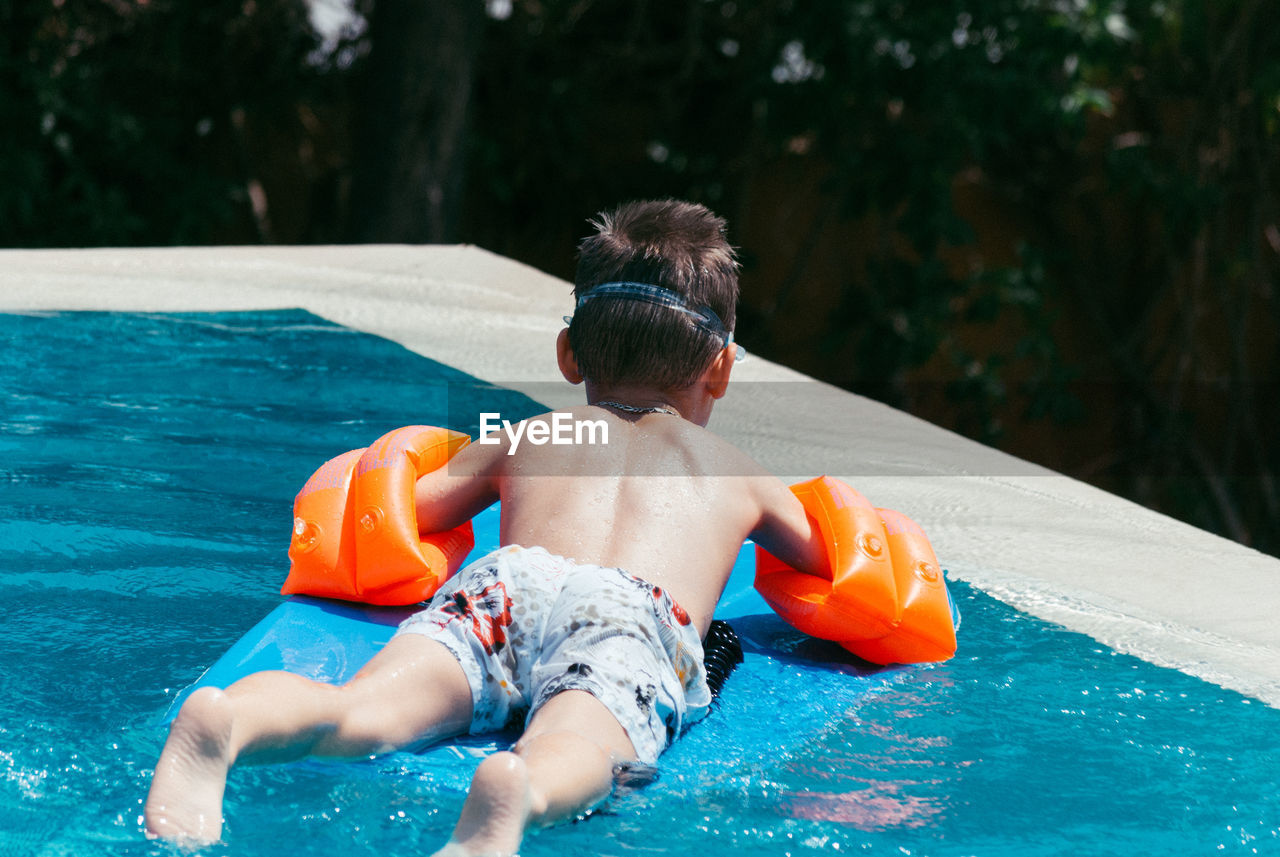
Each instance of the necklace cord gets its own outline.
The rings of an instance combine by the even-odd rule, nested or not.
[[[669,406],[658,406],[646,407],[630,405],[610,400],[604,400],[593,403],[599,406],[607,406],[626,413],[639,414],[661,413],[679,417],[679,413]]]

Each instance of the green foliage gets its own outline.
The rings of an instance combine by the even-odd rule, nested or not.
[[[573,222],[619,198],[673,194],[698,198],[738,219],[748,217],[762,173],[791,158],[822,177],[822,204],[829,199],[839,222],[864,222],[873,246],[866,268],[835,284],[841,299],[819,338],[823,353],[846,355],[832,380],[856,388],[925,364],[950,343],[947,330],[974,289],[974,277],[941,261],[945,249],[971,243],[974,231],[953,207],[953,184],[958,173],[977,164],[997,186],[1049,183],[1084,132],[1087,114],[1107,105],[1107,94],[1089,78],[1092,62],[1116,52],[1116,38],[1100,21],[1115,13],[1112,6],[1002,0],[932,4],[768,0],[754,3],[690,2],[679,15],[661,14],[643,3],[519,3],[510,19],[493,24],[478,102],[482,158],[478,209],[507,204],[551,223]],[[786,287],[751,338],[769,351],[768,324],[790,310]],[[501,225],[479,240],[504,251],[530,239]],[[512,133],[545,145],[503,149],[497,136]],[[1020,359],[1046,355],[1049,349],[1024,347]],[[771,248],[744,247],[749,262]]]
[[[235,220],[247,217],[244,124],[255,112],[289,110],[308,84],[303,59],[314,46],[301,1],[260,0],[256,2],[155,0],[147,3],[6,1],[0,5],[0,121],[6,129],[0,151],[0,244],[8,246],[67,246],[202,243],[235,233]]]

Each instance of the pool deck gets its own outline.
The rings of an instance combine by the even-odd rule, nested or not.
[[[824,472],[847,480],[878,505],[903,511],[924,526],[949,573],[1030,614],[1084,633],[1120,651],[1176,668],[1280,708],[1280,560],[1162,516],[1088,485],[979,445],[929,423],[752,356],[735,369],[735,381],[710,426],[790,482]],[[537,398],[553,408],[582,402],[581,390],[560,382],[553,347],[561,316],[571,312],[569,284],[518,263],[470,246],[352,246],[0,251],[0,312],[103,310],[160,312],[303,308],[334,322],[391,339],[421,354],[497,384],[539,384]]]

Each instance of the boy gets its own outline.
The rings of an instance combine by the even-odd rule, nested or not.
[[[148,832],[167,838],[213,840],[220,836],[222,795],[229,766],[237,762],[293,759],[306,754],[359,757],[499,727],[528,710],[523,733],[511,750],[489,756],[478,766],[451,840],[439,854],[513,854],[527,826],[548,824],[577,815],[609,795],[616,771],[634,763],[651,765],[683,726],[709,704],[700,644],[744,538],[751,537],[795,568],[818,571],[824,552],[803,508],[787,488],[744,455],[704,429],[714,403],[726,390],[737,349],[733,341],[738,266],[718,218],[697,204],[661,201],[628,204],[600,218],[580,249],[575,314],[557,340],[558,365],[571,384],[585,381],[587,405],[570,410],[573,420],[607,421],[608,443],[587,445],[473,444],[415,486],[420,530],[445,531],[501,499],[501,549],[461,570],[345,687],[331,686],[279,671],[250,675],[223,691],[207,688],[191,695],[174,722],[154,776],[145,811]]]

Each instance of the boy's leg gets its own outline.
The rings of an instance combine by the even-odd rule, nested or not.
[[[222,796],[228,768],[236,762],[289,760],[307,755],[356,756],[378,753],[463,732],[470,724],[472,703],[469,684],[460,664],[442,644],[419,635],[397,636],[345,685],[340,687],[316,682],[285,672],[265,672],[248,676],[222,691],[207,687],[190,696],[179,712],[158,762],[144,812],[148,833],[164,837],[214,841],[220,837]]]
[[[479,765],[450,843],[440,854],[514,854],[527,827],[552,824],[583,812],[608,796],[613,787],[613,772],[617,763],[636,760],[634,748],[621,724],[599,700],[586,691],[568,690],[554,696],[538,709],[513,751],[491,755]]]

